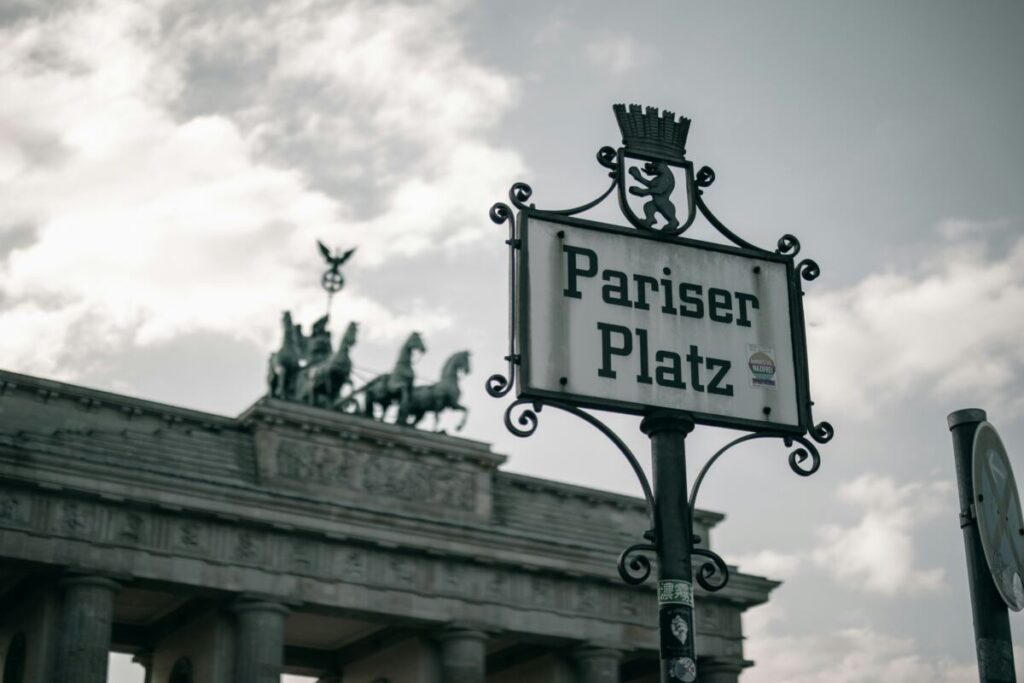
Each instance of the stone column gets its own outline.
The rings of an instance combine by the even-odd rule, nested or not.
[[[56,682],[61,683],[106,683],[113,617],[114,599],[120,585],[107,578],[96,576],[73,576],[60,581],[60,586],[63,592],[60,619],[56,665]]]
[[[485,683],[486,675],[486,633],[469,628],[449,627],[438,636],[441,652],[442,683]]]
[[[234,603],[232,610],[236,616],[235,657],[234,683],[279,683],[282,673],[284,654],[284,620],[289,610],[282,604],[266,600],[242,598]]]
[[[577,679],[580,683],[620,683],[619,666],[622,656],[622,652],[613,648],[598,645],[586,644],[573,651],[572,656],[576,663]]]
[[[741,660],[710,656],[698,658],[698,672],[697,683],[738,683],[740,674],[748,663]]]

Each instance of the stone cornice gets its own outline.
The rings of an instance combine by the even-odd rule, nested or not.
[[[114,409],[130,417],[146,415],[176,424],[188,423],[193,426],[211,430],[230,429],[237,426],[237,420],[226,416],[203,412],[72,384],[22,374],[0,369],[0,396],[18,392],[29,394],[44,403],[66,402],[91,410],[106,408]]]

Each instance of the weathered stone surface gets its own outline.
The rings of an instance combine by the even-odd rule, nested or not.
[[[619,664],[623,655],[620,650],[597,644],[585,644],[572,653],[577,666],[578,680],[590,683],[619,683]]]
[[[61,581],[63,595],[56,662],[57,666],[56,680],[62,683],[106,683],[108,654],[110,649],[114,596],[120,585],[109,579],[96,576],[74,576]]]
[[[0,558],[29,567],[122,577],[133,584],[230,601],[233,595],[259,594],[262,600],[352,619],[384,623],[414,623],[432,636],[415,645],[418,673],[394,669],[428,683],[439,677],[444,642],[432,637],[443,624],[459,621],[512,640],[520,636],[561,644],[611,643],[628,653],[655,653],[655,599],[651,586],[629,587],[618,579],[614,562],[624,546],[637,542],[650,523],[642,500],[498,471],[505,458],[481,443],[408,429],[300,405],[263,400],[234,420],[0,371]],[[742,665],[741,611],[765,601],[775,582],[734,572],[729,587],[714,596],[698,590],[698,648],[728,663]],[[235,617],[263,651],[273,651],[270,622],[285,620],[282,614],[263,611],[250,625],[241,612]],[[121,624],[121,635],[142,646],[155,644],[153,626]],[[698,510],[695,530],[708,543],[709,531],[723,516]],[[476,642],[471,638],[453,646],[452,661],[469,661]],[[215,670],[196,660],[196,671],[211,680],[226,681],[223,665]],[[595,657],[588,665],[596,671],[611,671],[609,658]],[[303,648],[303,658],[326,644],[319,643]]]
[[[441,651],[442,682],[447,683],[485,683],[486,675],[486,647],[487,635],[480,631],[466,628],[452,627],[446,629],[438,635]]]
[[[234,679],[235,683],[280,683],[280,677],[283,672],[284,642],[283,625],[288,609],[279,603],[258,599],[242,598],[231,607],[236,616],[235,641],[235,658]]]

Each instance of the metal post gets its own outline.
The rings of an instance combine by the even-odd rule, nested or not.
[[[986,561],[974,511],[973,498],[973,443],[978,424],[986,420],[986,411],[979,409],[962,409],[949,414],[947,420],[952,436],[960,503],[960,523],[963,533],[966,556],[979,670],[981,683],[1002,683],[1016,681],[1014,669],[1011,634],[1007,607],[998,592]]]
[[[696,664],[691,552],[692,544],[692,521],[688,504],[685,459],[685,437],[694,427],[693,420],[684,413],[656,412],[645,417],[639,427],[651,439],[653,480],[655,504],[655,526],[658,573],[658,588],[661,676],[661,683],[690,683],[696,680]]]

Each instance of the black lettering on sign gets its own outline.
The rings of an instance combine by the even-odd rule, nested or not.
[[[601,348],[602,364],[598,372],[599,376],[613,379],[617,376],[615,371],[612,367],[612,356],[629,356],[632,352],[632,334],[628,327],[607,323],[597,322],[597,327],[601,334]],[[613,345],[613,335],[618,335],[619,345]]]
[[[656,353],[655,359],[659,364],[668,361],[668,363],[657,366],[655,374],[657,384],[668,387],[680,389],[685,389],[686,385],[682,377],[682,357],[677,353],[669,351],[659,350]]]
[[[650,306],[647,302],[645,286],[649,287],[652,293],[658,291],[658,282],[655,278],[643,275],[634,274],[633,278],[637,286],[637,299],[634,305],[637,310],[649,310]]]
[[[751,323],[748,317],[748,304],[750,304],[750,309],[759,309],[759,303],[757,297],[753,295],[739,292],[736,292],[735,295],[740,307],[740,312],[736,322],[738,326],[750,327]]]
[[[649,372],[648,334],[646,329],[638,328],[635,330],[639,348],[640,372],[636,378],[638,383],[645,384],[651,384],[653,380]]]
[[[609,304],[627,307],[633,307],[629,299],[628,288],[628,279],[626,274],[615,270],[605,269],[602,274],[602,279],[609,284],[605,284],[602,288],[602,300]],[[611,280],[615,280],[614,285]]]
[[[704,308],[701,296],[703,292],[703,286],[696,284],[683,282],[679,286],[679,291],[680,305],[679,312],[681,316],[700,319],[704,317]]]
[[[732,297],[729,291],[716,288],[709,288],[708,292],[709,306],[709,318],[714,321],[718,322],[727,323],[732,322]]]
[[[562,294],[567,297],[581,299],[582,294],[578,287],[578,277],[594,277],[597,273],[598,261],[596,252],[589,249],[563,244],[562,250],[567,256],[567,285]],[[586,262],[585,266],[581,264],[581,260]]]
[[[669,279],[661,279],[662,291],[664,295],[662,309],[662,313],[673,315],[677,312],[673,304],[673,282]],[[662,272],[666,277],[671,275],[671,268],[665,267]]]
[[[691,384],[693,390],[700,392],[705,392],[705,387],[700,382],[700,371],[704,358],[698,354],[698,347],[694,345],[690,345],[686,359],[690,366]]]
[[[712,370],[718,369],[718,371],[712,378],[707,389],[709,393],[728,396],[733,396],[734,393],[733,384],[728,384],[723,387],[721,385],[731,367],[731,361],[723,359],[718,359],[709,357],[705,360],[707,369]]]

